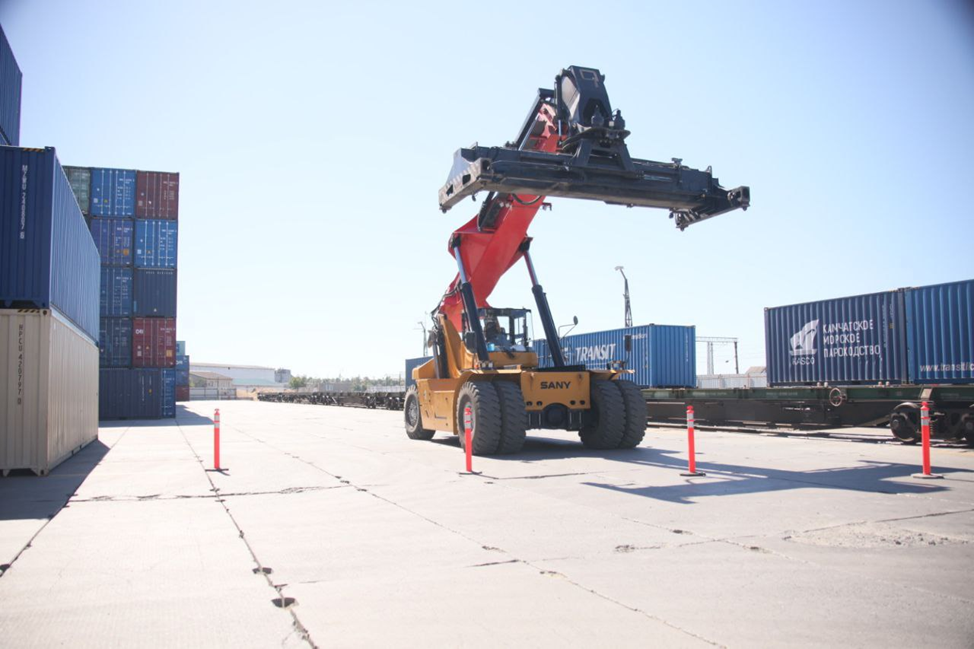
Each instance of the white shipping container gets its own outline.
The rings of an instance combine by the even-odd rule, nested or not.
[[[98,373],[99,353],[95,342],[53,309],[0,309],[0,470],[5,476],[13,469],[29,469],[40,475],[45,475],[63,461],[98,437]]]

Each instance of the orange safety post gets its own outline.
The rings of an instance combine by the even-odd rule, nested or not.
[[[930,446],[930,419],[929,402],[923,401],[921,409],[921,424],[922,446],[922,473],[914,474],[913,477],[923,479],[936,479],[944,477],[939,474],[933,474],[931,471]]]
[[[220,416],[219,409],[216,408],[214,418],[214,436],[213,440],[214,446],[214,469],[220,471]]]
[[[688,444],[689,464],[688,471],[680,474],[682,476],[694,477],[707,475],[703,472],[698,472],[696,468],[695,453],[695,442],[694,429],[695,425],[694,418],[694,409],[692,405],[687,406],[687,422]]]

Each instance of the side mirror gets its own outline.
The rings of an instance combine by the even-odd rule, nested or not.
[[[624,345],[626,353],[631,353],[632,349],[632,334],[625,334],[624,339]]]
[[[578,323],[578,319],[577,316],[573,316],[573,323],[576,327]]]
[[[477,338],[475,333],[471,331],[468,331],[463,334],[463,340],[464,344],[469,351],[475,352],[477,348]]]

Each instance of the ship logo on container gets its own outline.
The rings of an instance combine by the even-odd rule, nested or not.
[[[807,323],[797,332],[790,339],[791,355],[800,357],[813,356],[816,354],[816,340],[818,332],[819,320],[815,319]]]

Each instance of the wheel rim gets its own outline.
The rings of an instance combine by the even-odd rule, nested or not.
[[[416,426],[419,418],[419,410],[417,400],[413,398],[409,400],[409,403],[406,410],[407,423],[411,427]]]

